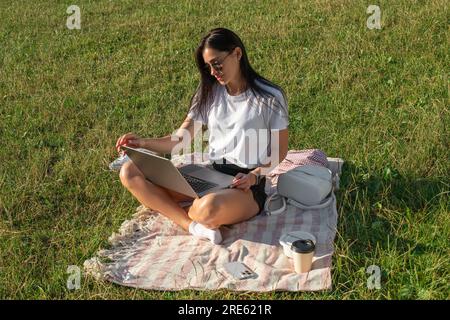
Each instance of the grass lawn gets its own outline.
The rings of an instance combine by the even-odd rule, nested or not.
[[[414,1],[194,1],[23,1],[1,0],[0,6],[0,131],[2,154],[0,169],[0,298],[13,299],[191,299],[449,299],[449,253],[449,87],[449,6],[446,0]],[[333,263],[333,289],[327,292],[305,293],[274,292],[265,294],[197,291],[165,292],[136,290],[83,277],[80,290],[69,291],[66,287],[68,265],[82,266],[133,213],[139,204],[122,186],[116,173],[109,172],[107,165],[116,157],[114,146],[119,135],[132,131],[147,137],[166,136],[180,125],[187,112],[189,100],[199,80],[192,53],[207,30],[219,26],[230,28],[241,36],[255,70],[284,88],[288,97],[290,117],[290,149],[321,148],[329,156],[343,158],[346,162],[337,198],[339,218]],[[66,28],[67,8],[72,3],[81,8],[81,31]],[[368,4],[378,4],[381,9],[381,29],[367,29]],[[382,271],[381,289],[368,289],[366,268],[378,265]]]

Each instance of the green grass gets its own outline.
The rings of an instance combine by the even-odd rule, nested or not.
[[[449,10],[447,1],[375,1],[381,7],[382,30],[369,30],[366,25],[368,1],[176,1],[72,1],[81,7],[81,30],[68,30],[66,24],[68,3],[56,1],[0,1],[0,133],[2,149],[0,172],[0,298],[28,299],[187,298],[210,299],[248,298],[289,299],[449,299],[449,134],[448,83],[449,67]],[[190,97],[199,80],[192,53],[205,32],[217,26],[230,27],[240,35],[246,45],[251,63],[261,74],[282,86],[287,93],[290,113],[290,149],[320,148],[330,156],[346,160],[338,200],[338,231],[333,262],[333,291],[312,293],[250,293],[181,291],[167,292],[136,290],[83,277],[80,290],[66,290],[67,265],[80,265],[107,244],[108,236],[133,214],[138,203],[121,185],[116,174],[108,171],[107,165],[116,155],[113,147],[119,135],[131,131],[149,137],[167,135],[179,126],[186,114]],[[382,270],[381,290],[368,290],[366,267],[377,264]]]

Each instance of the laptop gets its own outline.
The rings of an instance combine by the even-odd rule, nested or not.
[[[128,156],[133,162],[143,173],[147,180],[153,183],[166,188],[194,198],[199,198],[209,193],[228,188],[234,177],[217,171],[207,166],[203,166],[192,164],[187,164],[177,168],[170,160],[156,155],[151,152],[144,149],[137,149],[125,146],[121,146]]]

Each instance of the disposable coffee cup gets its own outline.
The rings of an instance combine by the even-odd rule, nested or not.
[[[316,244],[316,237],[312,234],[307,232],[296,230],[298,231],[290,231],[281,235],[279,242],[282,245],[284,254],[288,257],[292,259],[292,254],[291,247],[293,242],[297,240],[305,239],[309,239],[313,241],[314,244]]]
[[[301,273],[309,272],[311,270],[313,255],[314,257],[315,243],[310,239],[301,239],[293,242],[291,246],[292,256],[294,262],[294,266],[296,273],[300,274]]]

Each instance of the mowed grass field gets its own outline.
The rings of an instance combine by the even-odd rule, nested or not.
[[[0,131],[2,149],[0,163],[0,298],[13,299],[396,299],[449,299],[449,284],[449,100],[449,6],[446,0],[414,1],[118,1],[23,1],[1,0],[0,5]],[[192,53],[207,30],[220,26],[234,30],[243,40],[253,67],[264,76],[283,87],[288,97],[290,117],[290,149],[321,148],[331,157],[339,157],[345,160],[340,190],[337,194],[339,216],[332,273],[333,287],[331,291],[311,293],[274,292],[261,294],[224,291],[193,291],[165,292],[137,290],[94,280],[82,274],[80,290],[66,289],[68,265],[82,266],[99,248],[107,246],[107,239],[125,220],[130,218],[139,204],[122,186],[116,173],[109,171],[107,165],[117,156],[114,146],[118,137],[129,131],[148,137],[165,136],[179,126],[186,115],[190,98],[200,80]],[[81,11],[81,31],[66,28],[67,6],[77,4]],[[366,23],[369,4],[378,4],[381,10],[381,29],[368,30]],[[381,289],[369,289],[367,268],[373,264],[381,268]]]

